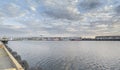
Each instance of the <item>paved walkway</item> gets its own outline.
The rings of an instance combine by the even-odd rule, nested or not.
[[[14,65],[7,54],[3,48],[2,47],[0,42],[0,70],[2,70],[11,68],[16,67],[12,65]]]

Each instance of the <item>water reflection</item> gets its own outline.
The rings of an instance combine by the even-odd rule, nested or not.
[[[92,41],[91,42],[89,41],[71,42],[70,41],[66,42],[65,41],[59,42],[48,42],[30,41],[20,41],[16,42],[9,42],[9,44],[8,45],[14,50],[18,52],[18,54],[20,54],[23,59],[27,60],[31,68],[31,70],[120,70],[120,55],[119,57],[120,49],[120,43],[117,41],[112,42],[112,41],[107,42],[103,41],[96,41],[98,42]]]

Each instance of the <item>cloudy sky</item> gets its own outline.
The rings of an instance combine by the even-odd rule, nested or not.
[[[120,35],[120,0],[0,0],[0,36],[41,36],[41,35],[46,36],[86,36],[105,35]]]

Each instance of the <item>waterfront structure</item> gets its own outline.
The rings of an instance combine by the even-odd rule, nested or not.
[[[43,41],[79,41],[83,39],[80,37],[20,37],[18,38],[14,38],[11,40],[30,40]]]
[[[120,39],[120,36],[96,36],[95,39]]]
[[[69,37],[69,40],[72,41],[81,41],[83,39],[80,37]]]

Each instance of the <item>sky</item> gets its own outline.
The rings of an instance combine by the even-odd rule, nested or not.
[[[120,35],[120,0],[0,0],[0,36],[13,36],[11,37],[18,36],[53,36],[74,36],[91,37],[99,35]]]

